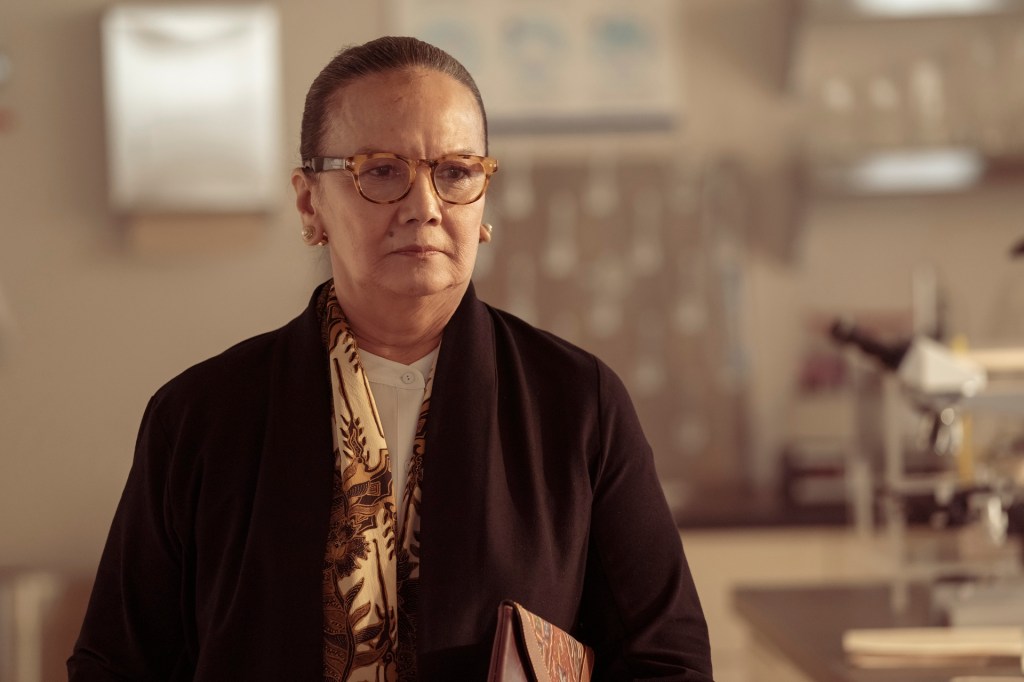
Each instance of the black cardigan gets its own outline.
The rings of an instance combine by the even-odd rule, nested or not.
[[[484,680],[499,601],[512,598],[596,648],[596,679],[711,680],[707,628],[675,527],[657,479],[651,453],[623,385],[606,365],[582,350],[478,301],[471,286],[445,331],[436,368],[426,440],[422,492],[418,663],[422,680]],[[252,338],[182,373],[153,395],[142,421],[134,462],[107,541],[82,631],[69,664],[70,680],[322,680],[322,571],[332,489],[331,401],[327,357],[315,308],[316,292],[304,313],[281,329]]]

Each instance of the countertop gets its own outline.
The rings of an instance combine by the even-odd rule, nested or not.
[[[757,635],[772,645],[809,678],[818,682],[947,682],[957,675],[1021,676],[1020,665],[993,665],[982,667],[938,668],[862,669],[848,664],[842,648],[842,632],[852,628],[909,627],[939,624],[931,614],[927,591],[921,586],[911,586],[908,608],[901,614],[894,614],[889,607],[889,586],[878,585],[788,587],[740,587],[734,593],[734,607]]]

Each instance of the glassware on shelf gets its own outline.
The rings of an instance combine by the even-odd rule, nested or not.
[[[856,92],[849,78],[841,75],[832,75],[823,79],[818,87],[810,108],[812,130],[810,142],[812,156],[821,160],[840,161],[853,157],[860,149],[860,140],[857,131],[856,113],[857,105]]]
[[[918,145],[938,147],[949,143],[949,131],[946,101],[946,76],[938,61],[933,58],[921,58],[911,65],[908,76],[908,88],[910,100],[911,119],[913,123],[914,140]]]
[[[1024,25],[1019,25],[1012,28],[1007,38],[1005,73],[1006,102],[1003,117],[1006,145],[1009,153],[1024,154]]]
[[[546,228],[545,244],[541,258],[545,274],[554,279],[564,279],[575,273],[579,260],[577,237],[578,219],[575,195],[568,190],[560,190],[551,195],[547,206],[548,222]]]
[[[999,70],[1000,62],[998,48],[991,34],[977,34],[969,43],[968,54],[968,68],[973,82],[969,100],[975,104],[975,129],[976,143],[981,149],[993,153],[999,153],[1003,146],[1002,135],[999,123],[1000,93]]]
[[[513,314],[532,324],[540,324],[536,293],[537,285],[537,274],[533,255],[525,251],[520,251],[511,255],[508,262],[507,277],[507,309]]]
[[[632,199],[633,224],[631,231],[631,247],[629,253],[630,265],[635,276],[643,277],[655,275],[661,269],[665,247],[663,242],[664,202],[662,192],[655,188],[647,187],[638,191]]]
[[[865,99],[867,105],[866,118],[866,144],[873,148],[880,149],[898,148],[906,144],[906,126],[904,100],[904,94],[894,77],[884,73],[870,76],[866,81],[865,88],[866,92]]]
[[[479,281],[487,280],[493,274],[498,253],[500,249],[499,244],[503,240],[502,229],[492,231],[491,243],[485,247],[481,244],[478,249],[473,274],[474,280]],[[484,220],[486,224],[501,226],[503,222],[504,216],[500,207],[500,202],[487,205]]]
[[[583,205],[585,212],[593,219],[609,219],[618,208],[621,200],[619,183],[616,176],[617,162],[616,155],[606,150],[597,150],[591,157],[587,183],[583,191]]]
[[[533,185],[532,160],[527,156],[513,156],[507,155],[503,157],[502,172],[502,183],[504,190],[502,194],[502,213],[511,220],[516,221],[526,220],[533,213],[536,202],[536,195]]]
[[[996,39],[998,43],[996,72],[990,76],[987,82],[996,115],[995,126],[998,130],[998,138],[1001,155],[1024,154],[1024,72],[1024,18],[1014,23],[1001,26]]]
[[[658,394],[663,390],[667,382],[667,369],[665,365],[665,331],[661,311],[645,310],[640,314],[636,327],[637,344],[635,354],[635,361],[632,372],[631,388],[639,398],[647,398]]]
[[[608,338],[619,332],[625,324],[625,303],[632,288],[632,279],[618,251],[609,246],[591,265],[588,280],[591,295],[588,316],[588,325],[592,334],[598,338]]]
[[[685,337],[696,337],[706,332],[710,323],[710,315],[707,304],[706,277],[705,261],[702,254],[684,252],[679,255],[677,271],[678,280],[673,307],[671,313],[672,325],[676,334]]]

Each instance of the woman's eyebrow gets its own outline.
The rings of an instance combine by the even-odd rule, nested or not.
[[[443,153],[434,158],[439,158],[445,156],[457,155],[464,156],[472,156],[483,155],[478,153],[472,148],[465,147]],[[365,146],[357,149],[352,155],[366,154],[383,153],[389,153],[401,156],[405,156],[392,151],[375,147]],[[408,159],[413,157],[404,157]]]

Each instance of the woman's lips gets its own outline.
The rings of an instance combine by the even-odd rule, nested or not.
[[[441,249],[431,246],[425,246],[413,245],[395,250],[394,253],[401,255],[410,256],[422,257],[441,252]]]

